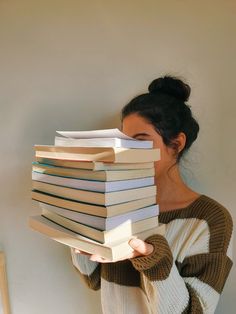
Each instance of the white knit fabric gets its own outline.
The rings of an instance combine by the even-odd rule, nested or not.
[[[204,270],[204,263],[208,258],[211,262],[211,255],[209,251],[211,237],[210,228],[206,220],[194,218],[171,219],[166,225],[165,239],[167,240],[168,244],[163,240],[169,248],[164,249],[164,253],[170,250],[173,257],[173,263],[170,271],[167,275],[164,280],[155,280],[155,275],[146,268],[144,272],[139,270],[141,278],[140,287],[112,282],[117,279],[109,281],[109,274],[107,279],[101,278],[101,301],[104,314],[180,314],[190,306],[193,301],[198,308],[201,303],[200,313],[203,309],[203,314],[213,314],[216,308],[220,295],[221,294],[208,284],[202,281],[198,277],[198,270],[196,270],[196,277],[181,277],[178,269],[185,260],[192,262],[200,261]],[[75,256],[72,252],[73,263],[84,275],[91,275],[96,268],[97,263],[92,262],[85,256]],[[219,251],[220,254],[216,253],[213,258],[221,258],[226,268],[230,269],[230,262],[224,252]],[[227,254],[231,259],[232,255],[232,239],[228,247],[228,243],[224,244],[227,249]],[[214,269],[212,268],[209,273],[209,282],[214,282]],[[222,222],[222,232],[219,239],[224,239],[225,230],[226,223]],[[191,272],[194,274],[194,265],[190,265]],[[158,270],[158,262],[156,263],[154,272]],[[216,264],[221,266],[221,260],[219,259]],[[142,260],[148,264],[148,258]],[[194,295],[194,299],[190,300],[190,295]],[[196,259],[187,259],[196,256]],[[158,256],[158,244],[156,250]],[[222,220],[217,219],[217,223]],[[136,259],[135,263],[140,262]],[[113,271],[111,266],[110,271]]]

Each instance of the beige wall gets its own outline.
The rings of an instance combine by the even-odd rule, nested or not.
[[[207,1],[181,0],[109,1],[44,0],[40,1],[24,0],[0,0],[0,106],[1,170],[0,243],[6,252],[10,295],[13,314],[73,314],[77,313],[88,314],[100,313],[99,292],[88,291],[71,265],[68,249],[29,230],[27,226],[27,216],[39,212],[38,206],[30,201],[31,182],[30,177],[33,144],[52,143],[56,129],[91,129],[118,126],[118,114],[121,107],[133,96],[146,90],[148,83],[157,76],[168,73],[185,77],[192,86],[191,106],[201,125],[201,134],[186,163],[189,183],[199,191],[215,198],[229,208],[235,219],[235,121],[235,75],[236,71],[235,56],[236,4],[235,0]],[[234,268],[226,285],[217,313],[235,314],[235,297],[236,287],[232,278],[236,276]]]

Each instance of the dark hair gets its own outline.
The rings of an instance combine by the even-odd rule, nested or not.
[[[122,121],[127,116],[133,113],[136,113],[144,118],[154,126],[158,134],[162,136],[164,144],[175,149],[178,162],[185,151],[187,151],[196,139],[199,131],[199,124],[193,117],[190,107],[186,103],[189,98],[191,90],[190,86],[178,78],[170,76],[163,76],[152,81],[148,88],[149,92],[138,96],[133,99],[123,108],[121,113],[122,117]],[[186,137],[186,143],[184,148],[178,153],[178,145],[175,140],[182,131]]]

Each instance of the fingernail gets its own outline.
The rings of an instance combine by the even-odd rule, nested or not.
[[[132,239],[131,241],[131,245],[134,247],[139,247],[137,246],[141,245],[142,241],[138,239]]]

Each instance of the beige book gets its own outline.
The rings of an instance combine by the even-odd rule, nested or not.
[[[141,220],[133,223],[129,220],[125,222],[110,230],[102,230],[96,229],[87,225],[80,223],[64,217],[52,211],[46,209],[42,209],[42,215],[53,222],[54,222],[61,226],[74,232],[82,235],[92,239],[101,243],[110,243],[129,238],[134,234],[150,229],[154,228],[158,226],[158,216],[153,217]]]
[[[38,203],[42,209],[46,209],[59,215],[75,221],[89,226],[101,230],[110,230],[118,226],[126,221],[135,222],[140,220],[149,218],[157,216],[159,213],[159,206],[156,204],[148,207],[142,208],[115,216],[111,217],[101,217],[95,216],[73,211],[43,203]]]
[[[64,167],[60,167],[47,164],[43,164],[34,162],[32,165],[32,170],[35,172],[52,175],[68,177],[73,178],[102,181],[113,181],[128,180],[142,178],[151,177],[155,175],[155,171],[154,168],[144,169],[123,170],[121,171],[114,170],[104,171],[96,171],[81,169],[72,168]]]
[[[35,159],[38,163],[51,165],[59,167],[64,167],[78,169],[84,169],[96,171],[107,170],[105,171],[116,170],[129,170],[138,169],[136,170],[145,169],[149,169],[154,167],[154,162],[132,163],[110,163],[106,162],[90,161],[80,161],[66,160],[50,158],[37,157],[36,155]]]
[[[129,240],[137,237],[143,240],[154,234],[165,234],[165,225],[148,230],[134,235],[130,239],[115,242],[111,244],[102,244],[90,239],[77,234],[62,227],[56,224],[44,217],[40,216],[34,216],[29,218],[29,225],[32,229],[41,233],[53,239],[58,242],[62,243],[68,246],[87,252],[91,254],[96,254],[111,261],[115,261],[128,255],[133,251],[129,244]]]
[[[32,199],[41,202],[49,204],[67,209],[83,213],[104,217],[110,217],[141,208],[145,207],[150,206],[156,203],[156,195],[144,198],[122,203],[113,205],[108,205],[104,206],[100,205],[83,203],[51,195],[47,194],[37,191],[32,191]]]
[[[153,149],[133,149],[108,147],[68,147],[48,145],[35,145],[34,148],[36,157],[51,158],[67,160],[90,161],[99,161],[117,163],[130,163],[151,162],[156,161],[160,159],[160,149],[157,148]]]
[[[32,181],[32,188],[39,191],[53,195],[65,198],[83,202],[100,205],[112,205],[130,201],[156,195],[156,186],[150,186],[142,188],[132,189],[127,190],[123,191],[119,191],[104,193],[91,191],[81,190],[76,190],[78,189],[64,187],[37,181]]]

